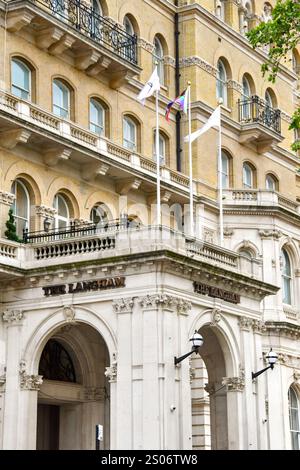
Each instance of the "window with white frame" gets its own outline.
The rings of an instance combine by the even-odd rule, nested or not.
[[[222,149],[221,159],[222,167],[221,165],[222,181],[222,189],[226,189],[229,188],[230,183],[229,179],[230,163],[230,159],[228,155]]]
[[[55,79],[53,82],[53,113],[58,116],[62,118],[70,118],[70,91],[68,87],[59,79]]]
[[[283,248],[281,252],[282,258],[282,299],[283,303],[291,305],[292,301],[292,291],[291,287],[292,281],[292,275],[290,258],[286,250]]]
[[[134,151],[138,150],[137,149],[137,127],[135,123],[130,117],[126,116],[123,119],[123,146],[128,149]]]
[[[132,47],[131,40],[130,42],[126,36],[124,40],[124,45],[122,48],[122,52],[125,58],[129,60],[133,60],[134,58],[133,56],[134,50]],[[125,16],[123,21],[123,25],[127,34],[131,36],[135,35],[133,26],[128,16]]]
[[[90,218],[93,223],[97,225],[99,224],[101,225],[105,225],[109,220],[109,212],[107,208],[104,204],[101,203],[96,205],[92,208],[90,215]]]
[[[105,135],[105,111],[103,107],[97,99],[91,98],[90,101],[90,130],[95,133],[101,136]]]
[[[244,163],[243,166],[243,187],[246,189],[252,189],[254,184],[253,171],[253,170],[249,164],[248,163]]]
[[[265,100],[267,104],[270,108],[273,108],[274,106],[273,100],[271,94],[268,90],[266,90],[265,95]]]
[[[277,182],[276,178],[272,175],[268,174],[266,177],[266,188],[267,190],[271,190],[273,191],[277,190]]]
[[[12,184],[11,192],[15,195],[15,199],[12,207],[13,213],[15,220],[16,230],[17,236],[21,239],[23,238],[23,234],[25,229],[29,230],[30,212],[30,199],[28,191],[24,183],[21,180],[17,179]]]
[[[222,61],[220,60],[219,59],[217,66],[217,87],[216,92],[218,100],[220,97],[223,101],[224,106],[227,106],[227,75],[225,67]]]
[[[70,218],[68,205],[66,199],[62,194],[59,193],[55,196],[53,206],[56,210],[57,212],[55,216],[55,229],[57,230],[61,230],[65,228],[69,225],[69,220]]]
[[[251,93],[251,89],[250,84],[246,76],[243,76],[242,84],[243,86],[243,103],[241,111],[242,111],[242,117],[243,121],[249,121],[250,117],[251,106],[250,101]]]
[[[291,435],[291,446],[292,450],[300,450],[300,431],[299,408],[299,400],[296,392],[293,387],[290,387],[288,392],[289,412],[290,431]]]
[[[164,83],[164,54],[162,45],[160,41],[157,37],[155,37],[154,42],[154,50],[153,55],[154,63],[157,62],[157,70],[160,81],[160,84],[163,85]]]
[[[166,163],[166,139],[162,134],[160,131],[159,136],[159,155],[160,165],[165,165]],[[155,162],[156,160],[156,131],[154,131],[154,151],[153,151]]]
[[[18,97],[26,100],[30,100],[31,96],[31,72],[29,68],[23,61],[19,59],[13,58],[11,64],[11,74],[12,78],[11,82],[11,90],[12,94]]]

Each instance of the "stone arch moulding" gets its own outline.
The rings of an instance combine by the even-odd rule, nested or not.
[[[296,267],[299,265],[300,261],[299,249],[297,245],[294,240],[289,237],[285,237],[281,239],[279,243],[279,247],[280,251],[284,248],[286,249],[291,259],[292,264]]]
[[[234,251],[239,252],[239,250],[243,249],[247,250],[248,249],[252,254],[253,252],[254,257],[257,258],[260,256],[259,250],[258,248],[252,241],[244,239],[235,246],[234,247]]]
[[[4,185],[3,190],[10,192],[12,184],[17,178],[23,179],[29,186],[34,196],[34,201],[36,205],[40,205],[44,199],[44,196],[41,195],[40,188],[43,188],[43,182],[41,178],[35,168],[28,162],[21,161],[17,161],[12,164],[6,172],[4,176]]]
[[[25,345],[23,359],[27,365],[28,374],[37,374],[38,370],[39,362],[42,351],[47,342],[55,332],[59,328],[69,324],[63,312],[64,306],[43,320],[35,330]],[[90,309],[82,307],[75,307],[74,305],[76,323],[83,323],[88,325],[95,329],[102,337],[106,345],[111,363],[115,360],[114,354],[117,352],[117,340],[112,330],[105,320]]]
[[[238,344],[238,340],[224,314],[221,313],[222,319],[216,327],[214,327],[214,332],[216,335],[223,353],[224,355],[227,376],[239,376],[240,372],[241,358],[240,350]],[[191,337],[196,329],[198,332],[202,327],[207,326],[207,327],[211,326],[212,320],[212,313],[214,306],[199,313],[195,316],[189,329],[189,337]]]

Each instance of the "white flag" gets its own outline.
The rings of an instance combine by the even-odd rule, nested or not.
[[[160,89],[160,84],[159,77],[157,72],[157,68],[156,66],[150,78],[144,87],[139,94],[137,98],[137,100],[141,102],[144,106],[145,102],[146,98],[147,98],[153,95],[155,91],[159,91]]]
[[[212,114],[205,125],[200,129],[191,134],[191,136],[187,135],[184,139],[184,142],[189,142],[189,137],[191,137],[191,143],[201,135],[211,128],[216,127],[220,128],[220,118],[221,120],[220,106],[218,106]]]

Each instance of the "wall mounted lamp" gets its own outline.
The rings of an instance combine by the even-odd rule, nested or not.
[[[191,351],[180,357],[174,357],[174,364],[176,365],[195,352],[196,353],[198,353],[199,348],[202,346],[204,341],[202,335],[195,331],[195,332],[190,340],[188,340],[192,342],[192,347]]]
[[[275,364],[278,358],[278,357],[277,353],[273,352],[271,348],[267,356],[266,357],[268,361],[269,365],[269,366],[255,373],[252,372],[252,380],[253,380],[264,372],[269,369],[271,369],[273,370]]]

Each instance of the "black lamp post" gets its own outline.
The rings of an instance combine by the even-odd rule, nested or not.
[[[271,369],[273,370],[275,364],[278,358],[278,357],[277,353],[273,352],[271,348],[267,356],[266,357],[268,361],[269,365],[269,366],[255,373],[252,372],[252,380],[253,380],[264,372],[269,369]]]
[[[202,335],[195,331],[195,332],[190,340],[192,343],[192,350],[184,355],[178,358],[176,357],[174,357],[174,364],[176,365],[195,352],[196,353],[198,353],[199,348],[203,345],[203,340],[204,342]]]

